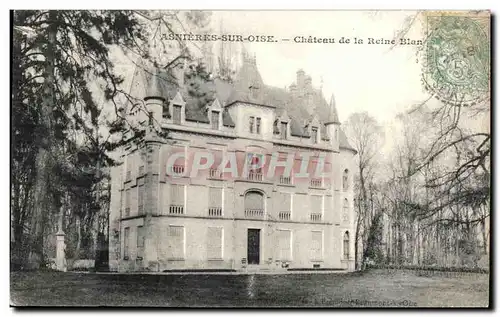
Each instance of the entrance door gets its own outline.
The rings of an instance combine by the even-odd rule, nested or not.
[[[260,262],[260,229],[248,229],[248,237],[247,252],[248,264],[259,264]]]

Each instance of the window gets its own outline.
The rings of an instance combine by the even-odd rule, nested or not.
[[[217,227],[207,227],[207,237],[206,241],[207,245],[207,259],[223,259],[223,228]]]
[[[220,169],[219,168],[223,160],[223,152],[219,150],[215,150],[213,151],[212,151],[214,162],[210,168],[209,171],[209,178],[215,179],[219,179],[222,178],[222,174]]]
[[[261,133],[261,119],[262,118],[258,117],[256,119],[256,133],[259,134]]]
[[[259,117],[250,116],[249,119],[249,132],[253,134],[253,133],[260,134],[261,132],[261,118]]]
[[[182,106],[178,105],[173,105],[173,123],[177,124],[181,124],[181,116]]]
[[[140,185],[139,187],[138,185],[138,214],[141,215],[144,213],[144,205],[143,207],[144,201],[144,185]]]
[[[129,227],[125,227],[124,230],[124,237],[123,235],[124,243],[124,250],[123,255],[124,260],[128,260],[129,258],[129,245],[130,233],[130,229]]]
[[[167,229],[167,259],[184,259],[184,246],[185,242],[184,235],[184,227],[180,226],[169,226]]]
[[[179,155],[175,160],[172,165],[167,167],[170,169],[169,174],[174,177],[181,177],[185,176],[185,167],[187,152],[187,147],[181,146],[176,146],[171,149],[170,155]],[[181,153],[185,155],[180,155],[180,152]]]
[[[145,236],[144,226],[138,226],[137,229],[137,257],[142,259],[144,255]]]
[[[343,241],[343,249],[344,259],[349,259],[349,233],[347,230],[344,234]]]
[[[219,128],[219,118],[220,112],[216,111],[212,111],[211,114],[211,119],[212,129],[218,130]]]
[[[123,216],[127,217],[130,216],[130,212],[131,194],[130,189],[127,189],[125,192],[125,215]]]
[[[210,187],[209,190],[209,197],[208,210],[209,216],[214,217],[221,217],[222,215],[222,188]]]
[[[250,133],[254,133],[254,127],[255,121],[255,117],[251,116],[250,115],[249,122],[249,131]]]
[[[314,260],[321,260],[322,258],[322,249],[323,235],[322,231],[312,231],[311,234],[311,259]]]
[[[349,173],[348,169],[345,169],[343,175],[343,190],[346,191],[349,189]]]
[[[132,177],[131,171],[132,171],[134,163],[133,160],[133,154],[129,154],[127,159],[126,174],[125,178],[125,182],[131,181]]]
[[[279,193],[279,199],[278,201],[279,205],[278,216],[279,220],[290,220],[291,218],[291,194],[289,193]]]
[[[264,216],[264,197],[262,193],[257,191],[250,191],[245,194],[244,204],[245,212],[245,216],[249,218],[259,218]]]
[[[170,201],[169,214],[183,214],[185,213],[184,209],[185,199],[185,185],[171,184],[170,187]]]
[[[279,260],[284,261],[289,261],[292,259],[291,248],[291,230],[277,230],[278,236],[278,252],[277,256]]]
[[[262,167],[258,167],[256,166],[261,166],[264,161],[265,163],[265,156],[261,154],[249,153],[248,152],[247,157],[250,171],[249,169],[248,179],[252,181],[262,181],[263,179],[263,172]]]
[[[323,199],[323,196],[317,195],[311,195],[310,198],[310,205],[311,211],[310,220],[316,222],[318,222],[322,220]]]
[[[142,153],[137,153],[137,157],[138,173],[137,177],[140,177],[144,175],[145,174],[145,170],[144,159],[143,155],[140,154]]]
[[[311,135],[313,143],[315,144],[318,143],[318,128],[316,127],[312,127],[312,135]]]
[[[341,219],[345,222],[348,222],[349,220],[349,203],[347,198],[345,198],[343,202],[343,219]]]
[[[281,126],[280,131],[281,139],[287,139],[287,133],[288,135],[287,128],[287,124],[288,126],[287,122],[281,122]]]

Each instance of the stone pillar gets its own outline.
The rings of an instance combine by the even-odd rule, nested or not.
[[[65,240],[65,233],[61,230],[59,230],[56,234],[56,270],[65,272],[67,271],[65,255],[65,247],[66,249]]]

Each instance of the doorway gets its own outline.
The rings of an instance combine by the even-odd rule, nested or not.
[[[259,264],[260,262],[260,229],[248,229],[248,235],[247,233],[248,238],[247,243],[247,254],[248,264]]]

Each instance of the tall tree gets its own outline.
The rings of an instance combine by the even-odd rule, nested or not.
[[[356,222],[355,245],[355,257],[357,262],[359,261],[358,250],[360,247],[360,240],[362,234],[366,237],[372,218],[374,215],[370,207],[369,201],[370,197],[369,192],[369,185],[373,180],[374,173],[377,162],[380,147],[383,145],[384,137],[384,133],[383,129],[374,118],[370,116],[366,111],[362,113],[355,113],[350,116],[345,124],[346,128],[346,133],[352,146],[358,151],[357,160],[357,173],[356,199],[357,215]],[[365,260],[363,256],[362,262]]]
[[[142,39],[141,29],[137,20],[132,12],[122,11],[14,11],[13,16],[15,39],[19,39],[15,52],[14,81],[20,85],[13,87],[13,107],[35,114],[34,122],[35,126],[34,142],[36,150],[33,212],[31,216],[31,240],[29,244],[30,266],[36,269],[44,260],[44,244],[45,230],[50,213],[56,209],[56,202],[51,194],[47,185],[56,183],[58,175],[53,173],[56,166],[65,157],[58,157],[61,148],[67,139],[68,128],[89,122],[74,109],[83,109],[83,113],[88,116],[91,123],[95,123],[99,115],[99,107],[96,103],[92,80],[104,86],[104,99],[111,100],[117,97],[116,86],[123,80],[113,71],[113,64],[109,57],[109,45],[135,45],[136,41]]]
[[[104,218],[95,216],[109,201],[106,191],[106,168],[116,163],[109,157],[109,153],[128,139],[143,135],[143,127],[132,125],[123,110],[127,104],[137,104],[143,96],[130,96],[123,72],[115,68],[115,64],[128,60],[144,60],[156,67],[168,70],[175,67],[177,62],[190,56],[190,47],[183,41],[166,42],[162,36],[167,33],[187,32],[185,26],[201,26],[207,23],[210,14],[197,11],[180,12],[168,11],[16,11],[12,14],[13,32],[13,81],[12,98],[13,106],[12,207],[13,251],[18,263],[25,263],[29,255],[30,268],[38,268],[45,260],[44,241],[52,228],[49,222],[68,217],[65,208],[82,219],[80,231],[83,235]],[[146,111],[143,105],[139,102],[140,111]]]

